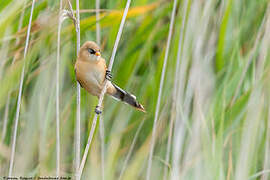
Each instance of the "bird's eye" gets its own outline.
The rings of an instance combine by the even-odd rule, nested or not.
[[[95,54],[96,53],[93,49],[89,48],[88,47],[88,52],[91,54]]]

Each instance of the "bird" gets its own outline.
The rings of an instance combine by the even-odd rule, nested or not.
[[[143,106],[136,100],[136,96],[122,89],[115,84],[111,80],[112,76],[109,70],[108,71],[105,59],[101,57],[101,51],[99,46],[93,41],[86,41],[81,47],[78,54],[75,64],[75,72],[76,78],[82,88],[83,88],[90,94],[99,98],[106,79],[107,79],[107,87],[106,94],[109,95],[115,99],[123,102],[130,105],[139,111],[146,112]],[[95,112],[100,115],[101,111],[97,109],[97,106]]]

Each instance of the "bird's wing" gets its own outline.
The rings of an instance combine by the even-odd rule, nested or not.
[[[81,87],[84,88],[86,87],[86,83],[85,85],[84,81],[82,81],[79,77],[78,75],[77,77],[76,67],[75,69],[75,73],[76,77],[75,75],[77,81],[78,81]]]

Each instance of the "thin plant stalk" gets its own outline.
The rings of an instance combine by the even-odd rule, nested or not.
[[[101,147],[101,172],[102,180],[106,179],[105,178],[105,154],[104,133],[104,126],[103,119],[104,121],[103,115],[101,115],[99,120],[100,120],[99,124],[99,128]],[[100,22],[100,0],[96,0],[96,38],[97,44],[101,45],[101,37]]]
[[[57,37],[57,54],[56,73],[56,174],[58,178],[60,175],[60,123],[59,102],[60,98],[59,89],[59,73],[60,59],[60,55],[61,37],[61,33],[62,17],[62,0],[60,0],[59,15]]]
[[[80,157],[80,85],[77,81],[77,89],[76,106],[77,104],[76,112],[76,116],[75,135],[75,179],[78,180],[80,179],[79,175]],[[73,12],[73,10],[72,5],[69,0],[68,0],[69,12],[66,13],[66,16],[72,19],[73,22],[75,27],[76,33],[77,42],[76,45],[76,53],[77,57],[79,55],[80,45],[80,27],[79,4],[79,0],[76,0],[76,19]]]
[[[183,82],[187,80],[188,78],[188,82],[185,86],[185,83],[178,83],[178,88],[176,104],[176,117],[174,126],[173,139],[173,150],[172,155],[173,157],[172,162],[171,175],[171,179],[178,179],[180,175],[180,167],[179,165],[180,157],[183,152],[183,146],[185,133],[187,130],[191,132],[191,129],[189,129],[187,121],[188,121],[188,115],[190,112],[190,108],[192,97],[191,81],[189,77],[187,71],[189,62],[188,57],[187,49],[189,48],[188,45],[185,46],[185,43],[189,43],[191,41],[191,37],[187,34],[184,35],[185,39],[183,43],[183,48],[181,56],[181,61],[179,71],[179,82]],[[188,22],[193,22],[190,16],[186,21],[187,21],[186,25],[186,29],[188,29],[188,24],[192,24]],[[186,7],[190,1],[186,0]],[[189,33],[189,30],[185,31]]]
[[[99,23],[100,19],[100,0],[96,0],[96,36],[97,44],[101,45],[100,44],[101,42],[100,27],[100,21]]]
[[[24,78],[25,64],[25,59],[27,54],[29,43],[31,28],[32,18],[34,9],[35,1],[36,0],[32,0],[32,4],[30,16],[28,26],[26,40],[25,48],[24,49],[24,62],[21,74],[19,89],[19,93],[17,102],[16,115],[15,120],[13,137],[12,142],[11,156],[10,161],[9,172],[9,176],[11,176],[12,175],[14,160],[16,144],[17,131],[19,118],[20,113],[20,109],[22,92]]]
[[[77,81],[77,89],[76,106],[77,104],[76,112],[76,116],[75,135],[75,178],[76,180],[80,179],[79,175],[80,157],[80,85]],[[76,0],[76,19],[73,12],[73,10],[72,5],[69,0],[68,0],[69,10],[66,14],[67,17],[71,18],[74,24],[76,32],[77,43],[76,46],[76,53],[77,57],[79,55],[80,45],[80,27],[79,4],[79,0]]]
[[[128,153],[124,161],[122,170],[121,171],[120,175],[118,180],[121,180],[127,167],[127,164],[129,160],[135,146],[138,136],[145,121],[145,119],[143,119],[143,120],[140,124],[136,132],[131,145]]]
[[[181,52],[182,48],[183,40],[184,29],[187,12],[187,10],[188,0],[185,0],[184,6],[183,9],[184,9],[183,13],[183,17],[180,29],[180,35],[178,45],[177,57],[176,64],[174,84],[173,92],[172,105],[172,115],[170,119],[169,133],[168,137],[168,141],[166,153],[165,163],[168,164],[169,164],[170,155],[171,151],[171,145],[174,123],[176,108],[176,100],[178,99],[177,96],[178,93],[177,92],[178,84],[180,81],[179,73],[180,69],[180,64]],[[166,165],[164,168],[164,174],[163,178],[164,180],[167,179],[168,169],[168,168]]]
[[[103,115],[100,115],[99,130],[101,142],[100,141],[101,145],[101,170],[102,180],[105,180],[105,145],[104,136],[105,138],[104,131],[104,120]]]
[[[80,159],[80,100],[81,96],[80,89],[80,85],[77,81],[77,100],[76,98],[77,105],[76,122],[76,126],[75,139],[76,137],[75,143],[76,141],[75,150],[75,165],[76,179],[80,179],[78,173],[79,173]],[[76,25],[77,43],[77,56],[79,55],[80,45],[80,22],[79,5],[79,0],[76,0]]]
[[[113,50],[112,55],[110,59],[110,64],[109,62],[108,70],[111,71],[112,67],[114,62],[115,56],[117,49],[122,33],[126,18],[129,8],[131,1],[132,0],[127,0],[126,6],[123,14],[119,29],[117,35]],[[98,114],[95,114],[92,124],[90,133],[88,139],[87,145],[86,145],[85,149],[81,163],[80,167],[79,176],[80,177],[82,173],[86,160],[90,146],[92,141],[96,126]],[[107,84],[108,80],[106,78],[99,98],[98,105],[97,107],[101,107],[105,93],[107,88]]]
[[[8,93],[7,102],[5,106],[4,118],[3,129],[1,139],[2,143],[4,141],[6,134],[7,126],[8,118],[9,108],[10,100],[10,96],[11,92],[9,91]],[[25,13],[26,1],[24,1],[24,7],[20,16],[18,28],[17,32],[19,32],[21,30],[22,26],[23,18]],[[20,39],[18,36],[16,39],[15,45],[16,47],[19,43]],[[14,63],[16,58],[15,57],[14,55],[12,62],[12,66]]]
[[[148,180],[150,180],[151,174],[152,163],[153,153],[154,149],[156,132],[157,126],[157,121],[159,113],[161,97],[163,88],[164,80],[166,69],[167,63],[170,47],[171,39],[173,31],[174,22],[176,10],[177,2],[179,0],[174,0],[173,8],[171,16],[169,32],[168,37],[166,50],[163,65],[162,70],[162,74],[161,76],[159,90],[157,103],[155,111],[155,115],[153,127],[151,143],[150,144],[150,149],[148,162],[146,178]]]

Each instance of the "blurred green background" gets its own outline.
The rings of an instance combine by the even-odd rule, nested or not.
[[[269,0],[178,0],[176,15],[161,101],[151,175],[151,179],[234,179],[238,180],[255,179],[269,179],[270,167],[270,66],[269,61],[270,33],[270,13]],[[32,1],[27,0],[26,5],[20,0],[5,0],[0,3],[0,170],[0,176],[8,176],[10,156],[20,79],[23,63],[25,63],[25,73],[13,171],[13,176],[56,176],[56,116],[55,107],[57,31],[59,7],[59,1],[51,0],[36,0],[30,36],[30,44],[26,58],[23,58],[23,54]],[[105,179],[118,179],[124,167],[122,179],[145,179],[159,86],[167,41],[173,1],[163,0],[156,1],[148,0],[132,0],[112,70],[113,80],[117,85],[137,96],[138,100],[144,105],[147,113],[138,112],[129,106],[105,96],[103,113],[105,132]],[[63,22],[61,32],[60,80],[60,139],[61,150],[60,163],[61,175],[74,177],[74,141],[76,114],[76,81],[74,71],[74,65],[76,58],[76,33],[72,21],[67,19]],[[109,62],[126,1],[101,0],[101,42],[102,56]],[[95,1],[80,0],[80,12],[81,45],[88,40],[96,41],[96,26]],[[89,135],[97,99],[81,89],[81,157]],[[97,128],[83,174],[81,179],[101,179],[101,142]],[[174,123],[169,162],[165,162],[171,119]],[[126,166],[124,163],[133,141],[135,144]],[[22,29],[18,31],[19,19],[24,10]],[[179,49],[180,31],[183,31],[180,52]],[[63,7],[68,10],[67,2],[63,1]],[[181,65],[177,66],[177,51]],[[6,133],[4,122],[7,116]],[[74,0],[72,4],[74,9],[76,4]],[[168,176],[163,175],[168,169]],[[18,44],[15,38],[19,38]]]

